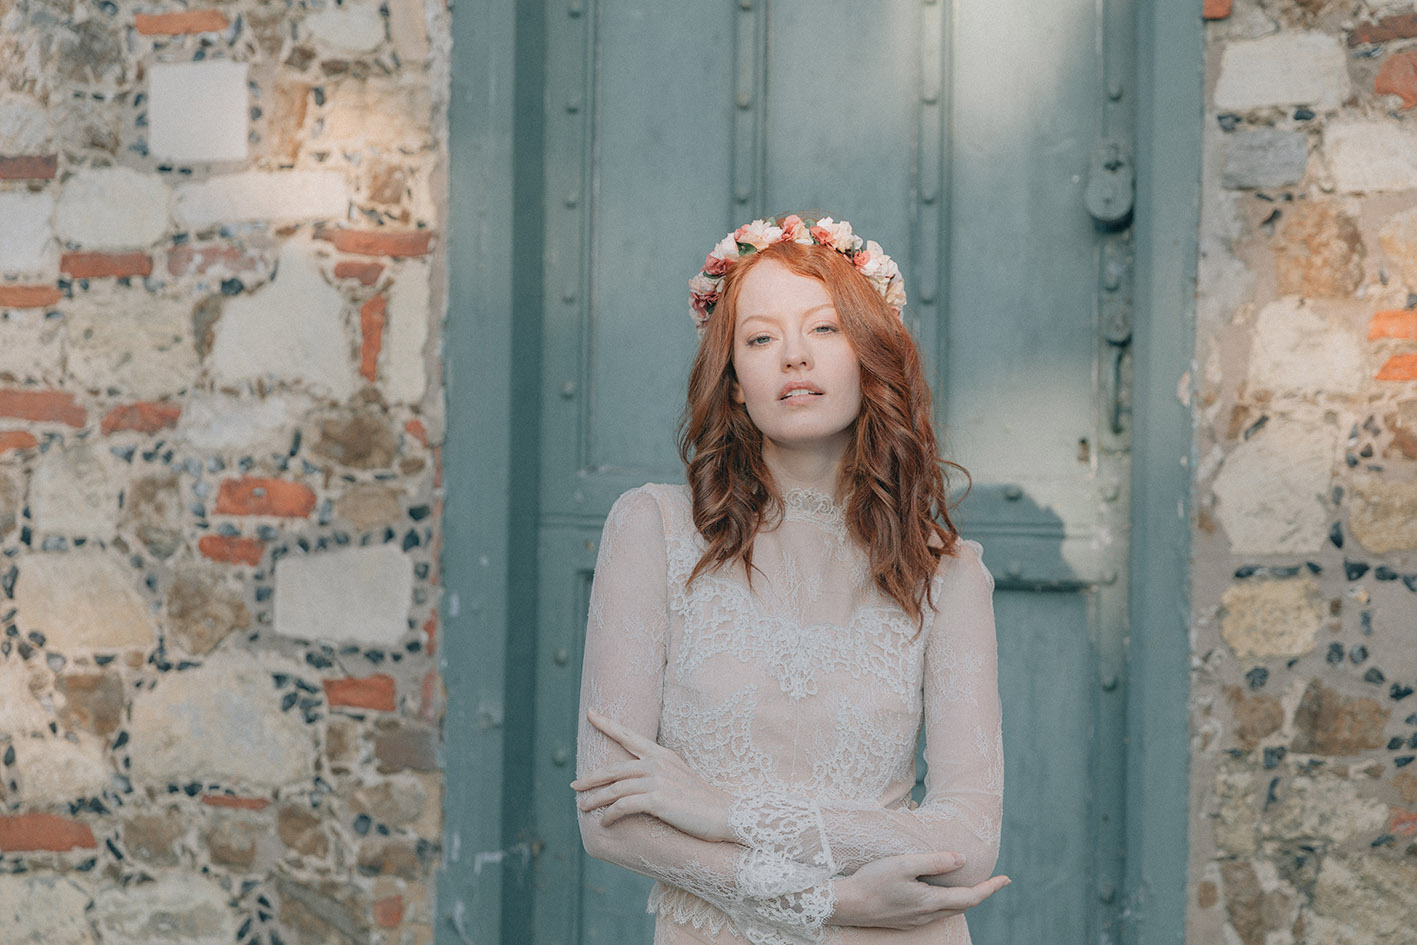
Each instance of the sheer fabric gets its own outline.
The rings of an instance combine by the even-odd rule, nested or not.
[[[804,943],[969,945],[963,915],[907,932],[825,926],[836,902],[831,881],[883,856],[945,849],[965,855],[965,866],[951,875],[951,884],[971,885],[991,876],[998,848],[1003,774],[991,579],[975,543],[962,542],[956,555],[942,560],[922,628],[872,585],[865,552],[848,537],[843,510],[822,494],[798,490],[785,494],[783,515],[756,537],[751,585],[740,566],[687,579],[703,550],[685,486],[647,485],[623,494],[607,518],[597,561],[585,644],[578,773],[629,756],[585,721],[586,708],[596,709],[679,753],[700,776],[732,794],[735,843],[702,841],[641,814],[602,827],[600,810],[580,815],[587,852],[658,880],[648,906],[656,914],[656,943]],[[926,734],[926,794],[921,806],[911,807],[916,738],[922,723]]]

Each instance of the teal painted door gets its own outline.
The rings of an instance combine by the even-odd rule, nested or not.
[[[981,541],[996,578],[1007,767],[1002,870],[1014,886],[970,915],[976,943],[1113,941],[1121,864],[1128,448],[1126,393],[1128,387],[1131,11],[1125,0],[875,0],[868,4],[843,0],[554,0],[522,20],[519,48],[537,51],[517,71],[543,104],[518,157],[542,168],[538,207],[542,265],[524,291],[539,315],[539,423],[512,434],[537,440],[536,581],[521,592],[534,604],[534,640],[516,644],[533,697],[524,772],[503,800],[533,856],[504,898],[503,939],[547,945],[631,945],[650,942],[645,880],[583,856],[571,796],[580,640],[600,524],[616,495],[646,481],[681,481],[672,441],[695,339],[686,309],[687,281],[718,237],[757,215],[816,207],[850,221],[902,263],[911,301],[907,316],[931,365],[946,452],[973,472],[973,489],[959,511],[963,532]]]

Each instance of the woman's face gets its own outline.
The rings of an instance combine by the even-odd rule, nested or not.
[[[846,448],[861,405],[859,362],[824,283],[798,274],[773,260],[756,264],[742,280],[737,300],[732,361],[737,377],[733,392],[736,402],[745,406],[750,418],[767,439],[787,448],[821,447],[839,454]]]

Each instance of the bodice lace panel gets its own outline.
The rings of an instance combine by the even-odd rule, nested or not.
[[[627,755],[584,720],[591,707],[677,751],[696,772],[735,797],[731,817],[737,843],[714,843],[688,836],[648,816],[634,815],[603,828],[598,811],[580,815],[587,852],[661,881],[651,903],[664,919],[718,931],[726,921],[748,942],[787,945],[819,942],[835,902],[831,881],[885,855],[941,850],[963,853],[967,864],[949,878],[962,886],[989,877],[997,854],[1001,814],[1002,768],[991,580],[972,542],[941,562],[923,628],[873,588],[864,554],[848,537],[840,507],[816,493],[788,492],[781,518],[756,538],[753,579],[724,568],[686,582],[704,547],[692,521],[687,490],[681,486],[645,486],[622,495],[606,520],[592,591],[584,659],[578,769],[582,773]],[[926,733],[926,795],[918,809],[911,806],[916,735],[922,722]]]

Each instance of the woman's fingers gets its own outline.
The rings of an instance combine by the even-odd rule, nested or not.
[[[638,759],[613,763],[578,776],[570,785],[574,790],[583,791],[626,778],[641,777],[648,773],[644,763]]]
[[[1006,876],[996,876],[970,887],[937,887],[939,904],[942,911],[961,912],[978,905],[1003,888],[1010,884],[1011,880]]]
[[[618,722],[592,709],[587,709],[587,720],[608,737],[615,741],[638,758],[642,758],[659,748],[655,741],[631,730]]]

